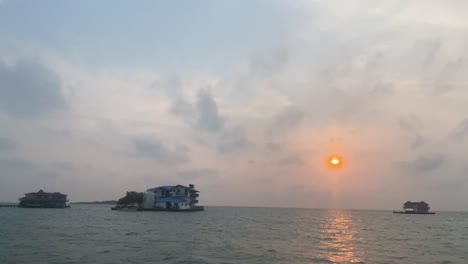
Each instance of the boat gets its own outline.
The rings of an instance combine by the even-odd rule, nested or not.
[[[404,210],[397,211],[393,211],[394,214],[435,214],[435,212],[429,212],[430,208],[429,204],[423,201],[419,202],[414,202],[408,201],[402,205]]]
[[[59,192],[44,192],[42,189],[37,192],[26,193],[24,197],[19,198],[19,202],[18,207],[27,208],[70,208],[70,204],[66,194],[63,194]]]

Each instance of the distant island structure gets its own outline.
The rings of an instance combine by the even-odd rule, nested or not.
[[[196,205],[198,202],[199,192],[192,183],[188,186],[180,185],[162,186],[151,188],[143,193],[133,191],[127,192],[125,196],[117,201],[117,205],[111,208],[112,210],[127,211],[195,211],[203,211],[205,207]]]
[[[70,206],[68,202],[67,195],[59,192],[44,192],[42,189],[37,192],[26,193],[24,197],[19,198],[19,202],[18,207],[29,208],[69,208]]]
[[[199,192],[192,183],[188,187],[183,185],[167,186],[161,186],[152,188],[147,190],[144,194],[143,205],[141,210],[154,211],[203,211],[205,207],[196,205],[198,202]]]
[[[408,201],[404,203],[403,206],[404,211],[393,211],[393,213],[402,214],[436,214],[433,212],[429,212],[430,208],[429,204],[423,201],[419,202],[414,202]]]

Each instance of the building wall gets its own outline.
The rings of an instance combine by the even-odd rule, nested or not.
[[[157,198],[162,197],[166,196],[163,194],[167,191],[164,189],[157,189],[155,192],[155,194]]]
[[[193,206],[190,206],[191,202],[193,204],[194,200],[196,200],[195,194],[196,194],[194,190],[186,187],[181,186],[177,186],[169,191],[163,188],[159,188],[151,189],[152,190],[145,193],[145,199],[143,205],[144,208],[149,209],[156,208],[160,208],[167,209],[167,203],[157,201],[163,198],[176,196],[188,200],[185,202],[171,202],[172,207],[177,203],[179,209],[189,209]]]
[[[182,202],[184,203],[179,203],[179,208],[182,209],[189,209],[190,207],[188,202]]]
[[[155,200],[155,193],[153,192],[145,192],[144,197],[143,207],[146,209],[149,209],[154,208]]]
[[[174,204],[178,204],[178,208],[181,209],[189,209],[190,207],[188,202],[171,202],[172,208],[176,205]],[[156,202],[156,207],[159,208],[167,209],[167,203],[165,202]]]
[[[179,186],[177,187],[176,187],[172,189],[171,190],[171,195],[174,196],[184,196],[186,197],[187,195],[185,191],[189,189],[188,188],[180,186]],[[178,190],[178,194],[177,192]]]
[[[155,207],[160,208],[164,208],[165,210],[166,206],[166,202],[156,202]]]

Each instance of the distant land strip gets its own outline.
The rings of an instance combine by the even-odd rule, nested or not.
[[[106,201],[101,201],[85,202],[73,202],[70,204],[109,204],[113,205],[117,204],[117,201],[115,200],[110,200]]]

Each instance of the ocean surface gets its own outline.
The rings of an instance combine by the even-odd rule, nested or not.
[[[35,263],[216,263],[374,263],[468,263],[468,213],[439,212],[435,215],[399,215],[386,211],[304,209],[212,207],[206,207],[204,212],[179,213],[169,212],[133,212],[111,211],[109,205],[72,205],[71,209],[40,209],[0,208],[0,264]]]

